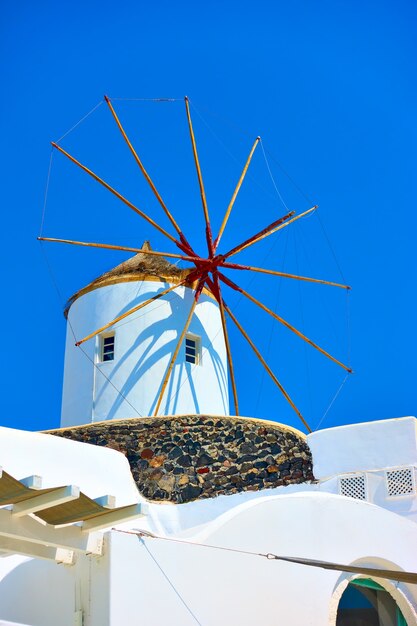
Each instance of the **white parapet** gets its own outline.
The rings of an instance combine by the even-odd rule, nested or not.
[[[313,456],[314,475],[319,480],[340,474],[361,471],[370,471],[401,466],[417,466],[417,421],[415,417],[404,417],[392,419],[354,424],[316,431],[307,436],[307,440]]]

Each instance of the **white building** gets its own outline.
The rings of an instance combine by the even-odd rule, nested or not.
[[[417,624],[417,499],[416,495],[417,419],[410,417],[344,426],[305,435],[285,426],[253,419],[229,417],[225,352],[220,332],[217,306],[207,295],[203,297],[189,331],[197,354],[195,363],[188,362],[186,346],[178,357],[161,411],[173,417],[139,419],[132,406],[143,416],[153,415],[154,403],[192,296],[183,286],[175,292],[175,302],[163,300],[144,316],[104,332],[83,347],[90,357],[83,359],[69,330],[66,353],[61,436],[0,428],[0,456],[3,473],[0,483],[0,623],[39,626],[81,626],[164,625],[243,626],[255,624],[295,626],[400,626]],[[117,316],[175,282],[163,265],[151,272],[137,266],[137,258],[129,266],[110,273],[77,294],[67,315],[77,341]],[[178,503],[183,487],[197,483],[192,501]],[[146,497],[136,487],[154,480],[159,486]],[[97,446],[64,437],[97,442]],[[218,490],[211,494],[210,479]],[[108,362],[102,357],[114,351]],[[157,494],[168,494],[163,502]]]

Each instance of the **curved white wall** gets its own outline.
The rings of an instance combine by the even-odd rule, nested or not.
[[[75,342],[137,305],[170,286],[167,282],[137,281],[101,287],[78,298],[71,306],[68,316],[61,423],[63,427],[110,419],[152,416],[163,378],[192,305],[193,290],[181,287],[121,321],[108,331],[115,330],[115,360],[100,363],[100,338],[96,337],[77,348]],[[229,414],[227,362],[218,303],[203,293],[198,303],[188,332],[201,337],[202,357],[200,365],[193,365],[185,362],[185,346],[181,348],[159,411],[161,415],[200,413],[225,415]]]

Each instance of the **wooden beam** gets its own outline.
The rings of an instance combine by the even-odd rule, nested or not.
[[[103,542],[101,533],[84,534],[79,526],[74,525],[58,528],[40,522],[29,516],[18,518],[13,517],[12,511],[5,509],[0,509],[0,543],[3,539],[3,537],[15,539],[22,541],[28,541],[36,544],[80,552],[94,554],[98,556],[102,554],[102,544]]]
[[[110,100],[107,96],[103,96],[115,120],[118,127],[142,173],[152,190],[154,194],[168,218],[180,237],[182,232],[174,218],[168,209],[145,168],[128,137],[120,121]]]
[[[57,548],[39,544],[27,540],[17,539],[6,537],[0,537],[0,551],[6,553],[1,556],[9,556],[15,554],[52,561],[56,561],[68,565],[73,564],[74,558],[74,551],[62,551],[62,549],[58,552]]]
[[[270,235],[288,226],[296,221],[301,218],[309,214],[318,208],[318,205],[315,206],[304,212],[290,219],[287,218],[291,215],[289,214],[283,218],[282,217],[282,221],[287,219],[289,220],[279,224],[275,227],[269,227],[254,237],[241,244],[225,255],[223,255],[223,258],[227,258],[234,255]],[[292,216],[295,212],[291,212]]]
[[[345,365],[315,343],[289,323],[266,306],[232,281],[227,277],[220,273],[219,274],[220,279],[234,289],[242,294],[278,321],[283,325],[294,333],[325,356],[350,373],[352,373],[352,369]]]
[[[210,256],[213,256],[214,252],[211,228],[203,180],[200,166],[195,138],[192,123],[189,105],[189,101],[188,97],[185,97],[185,101],[186,111],[190,135],[195,163],[198,179],[200,191],[206,226],[206,237]]]
[[[230,374],[232,389],[234,400],[235,411],[235,415],[239,416],[239,409],[237,391],[234,370],[231,351],[226,321],[223,301],[217,271],[214,277],[217,288],[219,296],[218,300],[221,317],[223,332],[225,343]]]
[[[214,250],[218,249],[217,248],[225,228],[236,199],[246,174],[251,161],[253,155],[258,144],[261,138],[258,136],[255,141],[253,145],[243,170],[233,194],[230,202],[227,209],[217,237],[214,243]]]
[[[111,495],[106,495],[96,498],[94,498],[94,502],[95,502],[104,508],[113,509],[116,507],[116,497]]]
[[[193,315],[197,304],[197,300],[193,296],[193,302],[188,316],[185,324],[178,341],[176,347],[165,374],[160,392],[157,400],[156,407],[154,412],[154,416],[157,416],[160,408],[164,393],[168,383],[176,360],[181,346],[188,329],[192,320]]]
[[[97,330],[91,333],[79,341],[78,340],[75,344],[77,347],[97,335],[104,331],[115,324],[143,308],[172,291],[185,284],[186,280],[179,283],[168,288],[157,294],[149,299],[117,317]]]
[[[224,302],[224,307],[226,311],[230,317],[247,341],[264,367],[287,401],[295,412],[306,428],[308,432],[312,432],[308,424],[282,385],[269,367],[257,348],[246,332],[233,314],[228,306]]]
[[[55,506],[80,498],[80,489],[75,486],[71,485],[66,487],[57,488],[42,494],[37,495],[35,491],[33,496],[13,505],[12,510],[13,517],[18,518]]]
[[[70,160],[103,186],[118,198],[130,208],[144,219],[160,232],[163,234],[181,248],[182,244],[178,241],[164,229],[160,226],[151,218],[123,196],[91,170],[82,164],[57,144],[52,141],[52,146],[56,148]]]
[[[237,253],[261,239],[267,236],[278,226],[282,224],[292,216],[296,212],[292,211],[287,214],[272,223],[263,229],[240,244],[236,246],[231,250],[225,254],[219,255],[222,261]]]
[[[39,490],[42,489],[42,477],[36,475],[32,475],[19,480],[25,487],[35,490]]]
[[[102,530],[110,527],[116,524],[124,523],[145,516],[147,512],[147,505],[143,503],[140,503],[116,509],[115,511],[110,511],[107,513],[102,514],[83,522],[82,527],[81,526],[83,533]]]
[[[73,240],[42,237],[36,238],[40,241],[55,242],[81,246],[107,249],[145,254],[146,255],[164,257],[174,258],[192,262],[204,262],[204,260],[196,256],[187,256],[174,253],[160,252],[152,250],[143,250],[142,248],[138,248],[91,242],[85,242]]]
[[[332,286],[349,290],[352,288],[347,285],[341,284],[334,282],[325,280],[291,274],[278,271],[255,267],[242,265],[233,263],[224,262],[221,267],[240,270],[248,270],[261,273],[287,278],[316,283]]]

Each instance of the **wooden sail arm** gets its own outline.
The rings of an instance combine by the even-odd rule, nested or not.
[[[91,333],[79,341],[74,345],[79,346],[90,339],[106,330],[115,324],[157,300],[165,295],[181,286],[186,284],[186,280],[179,283],[168,288],[159,293],[142,303],[138,305],[126,312],[120,315],[108,323],[97,330]]]
[[[266,312],[299,337],[329,359],[344,369],[349,373],[352,373],[352,369],[341,362],[315,343],[289,323],[247,292],[221,273],[219,271],[219,278],[226,284],[243,295]]]
[[[268,227],[256,235],[247,240],[226,254],[221,256],[225,259],[242,251],[248,247],[270,235],[288,226],[299,219],[309,214],[318,208],[318,205],[315,206],[304,212],[289,219],[288,218],[294,215],[294,211],[280,219],[275,224],[277,225],[272,224]]]
[[[161,389],[159,393],[156,405],[154,412],[154,416],[158,415],[160,407],[164,394],[166,388],[168,384],[177,357],[185,336],[192,320],[193,315],[197,304],[197,301],[194,297],[191,308],[184,327],[182,331],[174,352],[172,356],[164,377],[162,384]]]
[[[186,249],[184,245],[164,229],[155,222],[152,218],[147,215],[112,187],[91,170],[81,163],[67,152],[55,142],[51,142],[53,147],[57,149],[75,164],[88,174],[99,183],[118,198],[130,208],[144,219],[160,232],[173,242],[183,251],[187,254],[190,252]]]
[[[225,342],[228,363],[235,408],[235,415],[239,416],[239,410],[237,390],[234,369],[231,350],[229,338],[226,321],[224,306],[222,297],[220,284],[217,272],[214,275],[214,280],[216,287],[216,291],[218,295],[217,301],[218,300],[222,324],[223,333]]]
[[[275,232],[274,229],[283,223],[295,214],[295,211],[292,211],[275,221],[254,235],[235,247],[225,254],[219,255],[223,261],[231,256],[236,254],[247,247],[266,237],[273,232]]]
[[[258,144],[261,138],[258,136],[255,141],[253,145],[243,170],[226,211],[225,215],[218,234],[216,239],[214,243],[214,252],[218,246],[231,212],[240,189],[247,172],[249,166],[253,155]]]
[[[198,155],[195,137],[191,117],[188,97],[185,97],[185,102],[186,112],[192,146],[195,164],[196,168],[202,203],[206,226],[206,236],[209,254],[212,258],[214,251],[211,228],[206,197],[202,175]]]
[[[182,242],[186,244],[189,249],[189,253],[192,253],[192,249],[170,211],[168,209],[166,205],[147,171],[127,135],[113,106],[109,97],[105,95],[104,98],[120,131],[141,171],[149,185],[162,208],[176,231]]]
[[[174,253],[160,252],[138,248],[108,244],[105,244],[93,242],[85,242],[73,240],[62,239],[43,237],[36,238],[40,241],[54,242],[90,247],[138,253],[152,256],[169,257],[191,262],[204,264],[205,260],[195,256],[187,256]]]
[[[224,268],[240,270],[248,270],[260,273],[298,280],[303,281],[317,283],[342,288],[347,290],[351,290],[350,286],[330,281],[303,276],[272,270],[256,267],[232,263],[225,262],[221,264]]]
[[[284,388],[270,368],[255,345],[241,325],[225,302],[223,302],[226,311],[241,333],[245,338],[268,373],[287,401],[295,412],[306,428],[308,432],[312,432],[311,429],[299,410],[294,403]]]

